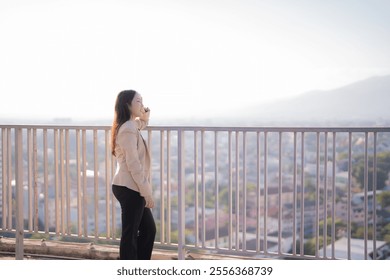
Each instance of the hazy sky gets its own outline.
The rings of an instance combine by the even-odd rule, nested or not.
[[[0,117],[39,118],[70,117],[74,119],[112,118],[114,102],[118,92],[124,89],[135,89],[143,95],[144,103],[152,109],[152,119],[160,120],[167,117],[190,118],[210,117],[223,112],[240,113],[246,106],[300,94],[309,90],[334,88],[376,75],[390,75],[390,1],[386,0],[166,0],[73,0],[0,0]]]

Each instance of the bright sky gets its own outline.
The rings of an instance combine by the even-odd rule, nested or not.
[[[143,97],[145,105],[151,108],[152,119],[212,117],[219,113],[230,112],[237,114],[247,106],[287,97],[318,89],[331,89],[373,76],[390,74],[390,0],[209,0],[62,0],[0,0],[0,118],[43,118],[68,117],[76,119],[112,118],[116,95],[123,89],[136,89]]]

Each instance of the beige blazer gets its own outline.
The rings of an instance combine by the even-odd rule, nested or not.
[[[150,175],[151,163],[149,151],[145,142],[141,135],[140,130],[145,128],[147,124],[146,122],[138,119],[134,120],[130,120],[121,125],[117,135],[115,149],[117,164],[116,172],[113,178],[112,184],[128,187],[128,188],[138,192],[144,197],[153,195],[150,182]]]

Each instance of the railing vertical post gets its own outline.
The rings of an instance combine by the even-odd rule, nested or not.
[[[304,217],[305,205],[304,193],[305,189],[305,171],[304,173],[305,167],[305,132],[301,132],[301,172],[300,176],[301,182],[301,186],[300,195],[301,193],[300,200],[300,236],[299,240],[300,242],[300,246],[299,251],[301,256],[304,256],[304,235],[305,221]]]
[[[164,177],[165,172],[164,157],[165,159],[164,150],[164,130],[161,130],[160,133],[160,186],[160,198],[161,202],[160,213],[160,239],[163,244],[166,242],[165,233],[165,223],[166,225],[165,218],[166,213],[165,198],[164,200],[165,194],[165,175]],[[168,198],[169,197],[169,193],[168,192],[167,197]],[[170,160],[169,157],[168,160]],[[168,145],[169,147],[169,142]]]
[[[377,242],[376,244],[377,238],[377,210],[377,181],[377,134],[378,133],[374,132],[373,155],[373,205],[372,212],[373,210],[373,255],[372,259],[375,260],[377,257]]]
[[[319,224],[320,196],[320,180],[321,182],[320,173],[320,132],[317,132],[316,135],[316,194],[315,219],[315,232],[314,230],[315,236],[315,257],[318,258],[319,256],[319,247],[320,249],[319,242]],[[326,240],[324,241],[325,243],[323,244],[326,244]]]
[[[278,178],[278,254],[281,255],[282,253],[282,224],[283,215],[282,200],[282,194],[283,190],[282,183],[282,170],[283,166],[282,159],[282,139],[283,135],[282,132],[279,132],[279,162],[278,173],[279,171]]]
[[[166,168],[167,172],[166,173],[166,193],[167,197],[166,202],[166,229],[165,233],[167,236],[166,240],[168,244],[171,244],[172,239],[171,228],[171,220],[172,214],[171,204],[172,206],[171,199],[171,147],[171,131],[167,129],[166,142],[166,153],[167,157]],[[163,147],[162,145],[162,149],[164,149]]]
[[[264,216],[263,214],[264,221],[264,239],[263,243],[264,249],[264,253],[267,254],[268,248],[267,244],[268,234],[267,230],[268,226],[267,227],[268,207],[268,132],[264,131],[264,183],[264,190],[263,188],[264,197],[263,195],[264,200],[263,204],[264,210]]]
[[[23,163],[22,128],[16,128],[15,131],[15,173],[16,185],[15,183],[16,191],[16,233],[15,240],[16,238],[15,251],[15,260],[23,260],[24,256],[24,249],[23,244],[24,230],[23,201]]]
[[[206,206],[206,189],[205,168],[205,164],[206,166],[205,157],[205,134],[203,129],[201,132],[201,222],[202,220],[201,229],[201,233],[202,247],[205,247],[206,235],[206,212],[205,214]]]
[[[214,159],[215,171],[215,178],[214,176],[215,184],[215,205],[214,203],[215,209],[215,237],[216,235],[215,242],[215,248],[219,248],[219,210],[218,212],[219,204],[219,176],[218,172],[219,172],[218,158],[219,154],[218,149],[218,133],[216,130],[214,133],[215,137],[214,138],[215,155]]]
[[[199,193],[199,186],[198,167],[199,163],[198,156],[198,136],[197,138],[198,133],[195,129],[194,132],[194,190],[195,195],[194,199],[194,203],[195,207],[194,212],[194,225],[195,231],[194,229],[195,239],[195,246],[198,247],[199,245]]]
[[[99,198],[98,191],[99,184],[98,169],[99,168],[98,163],[99,165],[98,158],[98,133],[96,129],[94,129],[93,132],[93,139],[94,167],[94,223],[95,221],[94,230],[94,234],[96,239],[98,239],[99,235],[99,207],[98,202]]]
[[[368,258],[368,247],[367,249],[368,243],[368,188],[369,166],[368,145],[368,132],[365,132],[364,153],[364,205],[364,259],[367,260]]]
[[[350,260],[351,258],[351,240],[352,236],[351,234],[352,212],[352,207],[351,202],[352,196],[351,192],[352,186],[352,132],[349,132],[348,135],[348,177],[347,198],[347,259]]]
[[[336,194],[335,196],[336,190],[336,132],[333,132],[333,137],[332,142],[333,140],[332,161],[332,206],[331,210],[332,222],[332,235],[331,233],[332,238],[331,242],[332,246],[332,251],[331,256],[332,254],[332,259],[336,258],[335,254],[335,250],[336,230],[335,222],[336,218],[335,213],[336,213],[335,209],[336,201]]]
[[[185,178],[184,169],[184,163],[185,159],[184,154],[184,133],[180,128],[178,131],[178,259],[181,260],[185,259],[185,189],[184,176]]]

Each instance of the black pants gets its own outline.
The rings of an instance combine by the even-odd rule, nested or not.
[[[120,243],[120,260],[150,260],[152,253],[156,232],[156,228],[153,216],[151,211],[149,208],[145,208],[145,199],[137,192],[125,187],[116,185],[112,185],[113,194],[117,199],[121,206],[122,233]]]

